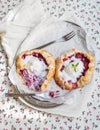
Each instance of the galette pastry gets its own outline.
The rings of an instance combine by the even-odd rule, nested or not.
[[[42,91],[46,89],[49,83],[54,75],[55,71],[55,61],[53,57],[50,53],[45,50],[30,50],[32,51],[28,51],[22,52],[22,53],[18,55],[16,63],[16,69],[18,74],[21,78],[22,79],[24,84],[30,89],[37,91]]]
[[[71,90],[77,88],[82,87],[90,82],[92,78],[94,69],[95,67],[95,59],[92,53],[85,53],[76,49],[71,49],[73,50],[70,50],[65,53],[61,56],[57,58],[56,62],[56,66],[55,79],[56,83],[63,89]]]

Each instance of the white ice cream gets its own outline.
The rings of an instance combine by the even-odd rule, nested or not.
[[[84,65],[82,61],[74,56],[72,56],[71,59],[69,59],[64,62],[64,66],[65,66],[64,70],[59,72],[59,75],[67,82],[69,80],[71,80],[73,82],[77,82],[77,78],[82,75],[82,73],[84,69]]]
[[[47,65],[43,62],[45,61],[40,61],[37,57],[31,56],[26,56],[26,58],[24,60],[25,64],[27,64],[29,71],[30,69],[33,73],[34,72],[35,75],[43,77],[46,76],[46,71],[45,70],[47,69]]]

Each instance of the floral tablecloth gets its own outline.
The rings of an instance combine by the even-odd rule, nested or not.
[[[13,98],[2,98],[2,95],[6,92],[12,92],[12,85],[9,80],[7,76],[7,72],[6,69],[8,65],[7,64],[7,57],[4,52],[3,48],[0,45],[0,130],[100,130],[100,60],[99,56],[100,52],[100,0],[49,0],[43,0],[41,1],[44,7],[45,11],[49,11],[50,15],[53,15],[58,17],[62,15],[66,10],[70,10],[74,12],[76,16],[80,18],[84,23],[87,31],[92,37],[94,41],[94,45],[93,46],[96,52],[98,52],[97,61],[97,65],[95,70],[96,72],[95,80],[96,84],[95,88],[91,96],[90,100],[87,104],[87,111],[83,111],[80,116],[81,117],[75,118],[69,118],[65,116],[60,116],[49,114],[35,110],[29,108]],[[4,18],[8,11],[12,9],[13,8],[21,2],[21,0],[0,0],[0,21]]]

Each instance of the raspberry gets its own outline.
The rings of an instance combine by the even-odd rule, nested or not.
[[[25,59],[27,55],[25,54],[23,54],[22,57],[22,59]]]
[[[73,82],[70,80],[68,80],[68,83],[71,84]]]
[[[77,83],[72,83],[72,87],[75,88],[77,88]]]
[[[76,58],[78,58],[82,59],[83,58],[83,54],[82,54],[78,52],[77,54],[76,52]]]
[[[65,67],[64,64],[60,70],[62,72],[64,69]]]
[[[49,94],[49,96],[54,97],[54,95],[55,95],[53,91],[50,91]]]
[[[85,61],[84,64],[85,70],[89,69],[88,68],[88,65],[89,63]]]

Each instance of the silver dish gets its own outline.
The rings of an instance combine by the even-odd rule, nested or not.
[[[24,97],[19,97],[19,100],[23,103],[29,107],[34,108],[32,109],[46,108],[51,108],[56,107],[63,104],[64,103],[57,104],[59,103],[54,103],[47,101],[43,101],[38,99],[34,97],[28,96]],[[78,35],[79,32],[79,34],[82,32],[85,34],[83,29],[78,25],[68,21],[65,21],[66,23],[71,25],[74,29],[75,31],[75,28],[77,33],[76,36],[77,34],[79,38],[80,36],[80,39],[84,40],[83,45],[84,44],[83,46],[86,48],[86,51],[89,51],[87,48],[86,42],[85,41],[86,41],[85,37],[83,37],[80,35]],[[15,86],[13,87],[16,93],[20,93],[20,89],[19,91],[18,88]],[[85,42],[85,44],[84,43]]]

